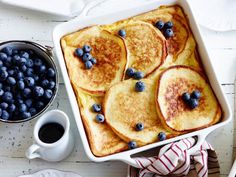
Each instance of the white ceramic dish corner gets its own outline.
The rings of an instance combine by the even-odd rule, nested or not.
[[[85,8],[83,13],[76,18],[68,22],[56,26],[53,32],[53,38],[55,49],[55,53],[60,66],[70,102],[77,125],[82,141],[85,151],[88,157],[93,161],[97,162],[101,162],[109,160],[120,160],[125,162],[133,166],[137,166],[135,162],[131,157],[131,155],[172,142],[181,139],[193,136],[198,136],[198,141],[194,147],[190,151],[190,153],[195,151],[202,143],[205,139],[208,134],[214,130],[227,124],[232,118],[231,113],[230,107],[224,95],[221,87],[218,80],[217,80],[215,71],[213,69],[212,64],[203,41],[202,36],[191,9],[187,1],[188,0],[154,0],[140,5],[131,7],[127,10],[123,10],[116,12],[94,16],[85,16],[87,10],[93,5],[88,4]],[[94,156],[90,149],[89,143],[87,139],[86,134],[80,115],[79,109],[74,92],[69,79],[66,67],[64,60],[63,53],[61,49],[60,42],[61,37],[67,34],[78,30],[88,26],[100,24],[106,24],[131,17],[157,8],[161,5],[172,5],[177,4],[181,6],[188,17],[191,28],[197,42],[198,46],[199,53],[203,63],[206,72],[210,81],[212,87],[222,107],[224,113],[223,118],[221,122],[217,124],[207,128],[186,134],[160,142],[153,143],[136,149],[126,151],[103,157],[98,157]]]

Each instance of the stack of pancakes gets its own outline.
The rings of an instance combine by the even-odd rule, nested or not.
[[[222,115],[220,106],[212,90],[199,59],[195,41],[190,29],[187,19],[180,6],[175,6],[163,6],[155,10],[124,20],[108,25],[99,25],[86,28],[65,36],[61,40],[61,44],[69,75],[80,108],[80,112],[90,145],[92,151],[95,156],[104,156],[129,149],[127,143],[130,141],[135,141],[139,147],[148,144],[158,141],[157,134],[163,132],[170,138],[191,131],[203,128],[219,122]],[[82,48],[85,44],[92,47],[91,53],[97,60],[97,64],[92,69],[86,70],[83,63],[74,53],[76,48]],[[144,82],[146,87],[144,92],[136,92],[134,87],[137,80],[131,79],[125,76],[126,69],[130,67],[143,72],[145,76],[141,81]],[[201,93],[201,97],[198,108],[193,109],[189,109],[183,101],[181,97],[184,92],[190,92],[198,89]],[[154,25],[159,19],[165,22],[172,21],[174,25],[173,29],[174,33],[173,37],[167,39],[163,35]],[[96,113],[92,112],[91,106],[96,103],[102,105],[102,111],[105,117],[105,123],[97,123],[95,119]],[[142,131],[136,131],[135,126],[138,122],[142,122],[145,127]],[[126,30],[126,36],[124,39],[117,34],[120,29]]]

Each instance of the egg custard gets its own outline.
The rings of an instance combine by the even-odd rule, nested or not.
[[[186,133],[206,127],[210,126],[220,121],[223,113],[216,97],[210,85],[201,63],[198,53],[195,40],[189,26],[188,19],[179,5],[172,6],[162,6],[155,10],[126,19],[112,24],[91,26],[72,33],[65,36],[61,39],[61,44],[70,80],[77,98],[81,116],[87,135],[91,150],[95,156],[105,156],[126,150],[142,146]],[[94,106],[101,106],[101,110],[94,109]]]

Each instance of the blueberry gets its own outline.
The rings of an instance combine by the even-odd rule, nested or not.
[[[16,82],[15,78],[11,77],[8,77],[7,79],[7,83],[11,85],[15,85],[16,83]]]
[[[93,65],[91,61],[86,61],[85,64],[85,68],[87,69],[91,69]]]
[[[197,99],[191,98],[188,102],[188,104],[191,109],[196,109],[194,108],[198,107],[199,103]]]
[[[29,99],[25,100],[25,103],[27,107],[31,107],[33,103],[33,100],[32,99]]]
[[[36,86],[33,91],[35,96],[38,97],[40,97],[44,95],[44,89],[42,87],[38,86]]]
[[[10,55],[11,57],[12,53],[13,48],[9,46],[5,47],[2,49],[2,52],[6,53],[9,57]]]
[[[29,111],[30,112],[33,117],[37,112],[35,108],[30,108]]]
[[[4,66],[0,68],[2,69],[0,70],[7,71],[7,67]]]
[[[20,67],[21,71],[25,72],[27,69],[28,68],[24,65],[23,65]]]
[[[188,102],[189,101],[191,97],[189,93],[187,92],[186,92],[182,94],[182,98],[184,102]]]
[[[173,36],[174,34],[172,29],[168,28],[166,30],[165,28],[164,35],[167,39],[168,38]]]
[[[32,77],[34,74],[34,70],[31,68],[27,68],[26,73],[26,75]]]
[[[2,52],[0,52],[0,59],[3,63],[4,62],[6,61],[8,56],[6,56],[8,55]]]
[[[3,63],[0,59],[0,67],[4,66],[3,65]]]
[[[92,56],[90,53],[84,53],[83,58],[82,56],[82,61],[85,62],[91,60]]]
[[[21,116],[22,116],[23,119],[26,119],[31,117],[31,113],[29,112],[22,112]]]
[[[2,109],[0,107],[0,118],[2,114]]]
[[[3,66],[0,71],[0,81],[2,81],[6,80],[8,76],[8,72],[6,70],[2,70]]]
[[[36,82],[39,80],[39,76],[36,74],[34,74],[33,77]]]
[[[0,108],[4,109],[4,110],[8,108],[8,103],[4,102],[0,103]]]
[[[35,83],[34,78],[30,77],[26,77],[24,80],[27,86],[30,87],[34,86]]]
[[[191,98],[199,99],[201,97],[201,93],[197,90],[194,90],[191,95]]]
[[[26,104],[22,103],[18,105],[20,106],[18,108],[20,112],[26,112],[27,111],[27,107]]]
[[[16,106],[14,104],[10,104],[8,108],[8,111],[12,113],[13,112],[16,110]]]
[[[29,53],[25,51],[22,51],[20,54],[20,56],[26,59],[30,58],[29,57]]]
[[[23,90],[25,87],[25,85],[23,81],[21,80],[17,82],[17,87],[21,90]]]
[[[34,65],[34,63],[32,59],[28,59],[26,63],[26,66],[30,68],[32,68]]]
[[[119,36],[124,37],[126,37],[126,31],[124,29],[120,29],[118,32]]]
[[[144,73],[140,71],[138,71],[134,73],[133,78],[137,80],[142,79],[144,77]]]
[[[44,94],[44,98],[49,99],[51,98],[53,94],[52,90],[48,89],[46,90],[45,90]]]
[[[92,106],[92,110],[95,112],[100,112],[102,108],[100,104],[93,104]]]
[[[89,53],[92,49],[90,46],[86,45],[83,46],[83,51],[87,53]]]
[[[96,58],[92,57],[90,60],[90,61],[93,65],[97,63],[97,62]]]
[[[18,54],[18,50],[17,49],[13,49],[12,52],[13,55]]]
[[[20,58],[20,63],[21,67],[22,65],[26,65],[27,61],[25,58]]]
[[[2,97],[3,101],[8,102],[12,100],[13,98],[13,94],[10,92],[5,92]]]
[[[41,82],[41,86],[45,88],[49,85],[49,81],[46,79],[45,79]]]
[[[104,116],[101,114],[97,114],[96,117],[96,121],[99,123],[103,123],[105,120]]]
[[[170,21],[169,21],[165,23],[164,26],[167,30],[167,28],[172,28],[173,27],[173,23]]]
[[[162,141],[166,139],[166,134],[164,132],[160,132],[158,135],[159,142],[160,141]]]
[[[53,68],[49,68],[47,72],[48,77],[54,77],[55,75],[55,70]]]
[[[84,52],[83,51],[81,48],[77,48],[75,51],[75,55],[79,57],[82,57]]]
[[[15,73],[16,72],[12,69],[10,70],[8,70],[8,72],[9,76],[13,76]]]
[[[136,130],[139,131],[140,131],[144,129],[144,124],[142,123],[137,123],[136,126]]]
[[[12,59],[13,64],[20,64],[21,57],[18,55],[14,55]]]
[[[129,149],[133,149],[137,148],[137,143],[135,141],[132,141],[128,142],[128,147]]]
[[[35,106],[37,110],[41,111],[44,107],[44,103],[41,101],[37,101],[39,102],[36,102]]]
[[[23,79],[24,75],[23,72],[19,71],[18,73],[17,71],[16,78],[19,80]]]
[[[23,104],[25,102],[21,99],[19,97],[17,101],[18,105],[20,104]]]
[[[41,66],[43,63],[41,59],[38,58],[34,60],[34,65],[37,66]]]
[[[164,26],[165,25],[163,21],[160,20],[155,23],[155,27],[159,29],[160,30],[162,30]]]
[[[7,92],[11,91],[11,87],[9,86],[8,86],[4,88],[4,91]]]
[[[144,82],[139,81],[137,82],[136,82],[135,86],[135,90],[138,92],[143,92],[145,90],[145,86]]]
[[[12,57],[10,56],[8,56],[5,62],[4,61],[5,66],[9,68],[10,67],[12,66]]]
[[[39,65],[37,69],[38,73],[44,73],[46,70],[46,66],[45,65],[41,65],[40,67]]]
[[[31,89],[27,88],[24,88],[23,93],[23,97],[28,98],[30,97],[32,92]]]
[[[0,91],[0,98],[4,93],[4,92],[1,88]]]
[[[55,87],[56,83],[54,81],[50,81],[48,85],[49,90],[50,89],[53,89]]]
[[[135,69],[133,68],[128,68],[126,71],[126,75],[129,77],[133,77],[135,72]]]
[[[5,120],[8,120],[10,116],[8,112],[5,110],[3,110],[2,113],[1,118]]]

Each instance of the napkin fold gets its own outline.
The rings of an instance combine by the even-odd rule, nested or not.
[[[219,177],[219,165],[215,151],[209,143],[205,141],[195,153],[189,154],[188,150],[193,147],[196,142],[196,138],[186,138],[174,143],[168,144],[161,148],[158,156],[150,157],[146,157],[134,158],[139,168],[135,168],[130,166],[128,168],[128,173],[127,177],[146,177],[175,176],[200,177]]]

